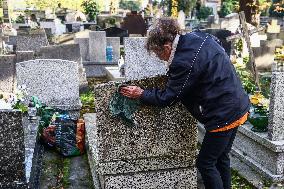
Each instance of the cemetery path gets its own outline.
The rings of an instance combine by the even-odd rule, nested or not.
[[[40,181],[40,189],[47,189],[56,188],[57,182],[57,162],[59,158],[60,158],[58,154],[50,150],[45,150],[43,157],[43,161],[42,170]]]
[[[60,155],[56,152],[48,149],[46,149],[44,153],[43,162],[42,172],[40,184],[40,189],[94,189],[92,181],[86,154],[81,156],[66,158]]]
[[[69,176],[70,186],[67,188],[70,189],[94,189],[92,179],[88,162],[86,153],[85,155],[71,158],[70,171],[70,178]]]

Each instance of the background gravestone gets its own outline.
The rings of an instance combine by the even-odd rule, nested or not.
[[[14,55],[1,55],[0,58],[0,91],[5,92],[13,92],[15,83],[15,64],[16,56]]]
[[[89,38],[75,38],[75,44],[79,44],[80,52],[82,59],[82,61],[90,61],[89,52]]]
[[[240,24],[239,14],[237,13],[232,13],[228,15],[225,18],[224,17],[220,23],[221,25],[221,29],[225,29],[231,31],[233,33],[235,33],[237,30]]]
[[[120,43],[122,46],[123,42],[124,37],[129,37],[128,31],[120,28],[114,27],[110,27],[103,30],[106,32],[106,37],[120,37]]]
[[[106,33],[103,31],[90,31],[89,34],[89,49],[90,61],[93,62],[106,62]]]
[[[29,30],[27,31],[23,30],[19,30],[17,35],[16,38],[16,50],[19,51],[37,51],[43,46],[47,46],[49,43],[44,29],[39,29],[35,30]]]
[[[145,47],[146,42],[146,38],[142,37],[128,37],[130,38],[125,38],[125,75],[127,79],[139,79],[153,76],[166,73],[166,68],[163,61],[160,60],[156,57],[150,55],[147,51]]]
[[[284,72],[274,72],[272,73],[271,84],[271,95],[270,102],[269,123],[269,128],[268,126],[269,132],[268,132],[270,140],[276,141],[283,140],[284,138],[284,132],[283,128],[284,118],[284,106],[283,108],[284,100]]]
[[[40,48],[40,51],[36,53],[36,58],[41,59],[59,59],[72,61],[80,63],[81,61],[80,49],[78,44],[62,44],[60,45],[44,46]]]
[[[96,114],[93,118],[91,114],[85,116],[86,121],[87,137],[89,148],[89,156],[90,164],[93,174],[97,173],[101,181],[94,180],[95,183],[99,184],[104,188],[135,188],[139,189],[150,188],[196,188],[197,181],[195,163],[197,144],[197,133],[196,122],[190,115],[184,106],[179,103],[171,107],[165,108],[161,108],[149,106],[141,106],[133,116],[135,125],[132,126],[127,124],[121,119],[112,115],[109,108],[109,104],[120,82],[118,83],[110,82],[110,83],[99,85],[95,88],[96,108]],[[163,88],[166,82],[166,77],[159,77],[129,82],[126,84],[133,84],[148,88],[158,87]]]
[[[19,85],[24,85],[27,87],[27,91],[30,96],[34,95],[38,97],[41,101],[49,106],[56,107],[63,109],[70,110],[76,110],[80,109],[79,88],[78,63],[74,62],[65,60],[47,59],[39,59],[35,60],[32,60],[19,63],[16,64],[17,81]]]
[[[131,13],[131,14],[126,15],[126,18],[125,16],[121,25],[121,28],[128,31],[128,34],[139,34],[143,36],[145,36],[147,32],[147,26],[144,19],[143,19],[142,15],[139,15],[135,13]]]
[[[21,189],[28,188],[25,184],[26,180],[25,175],[25,166],[24,168],[25,157],[24,134],[22,122],[22,115],[20,111],[10,110],[0,110],[0,141],[1,139],[0,146],[1,155],[0,158],[0,188],[14,188]]]
[[[108,47],[109,45],[112,46],[113,50],[113,61],[111,62],[118,62],[118,61],[120,58],[120,39],[117,37],[107,37],[106,39],[106,43]]]
[[[60,45],[48,46],[41,47],[39,52],[37,53],[36,54],[36,58],[41,59],[59,59],[72,61],[78,63],[79,73],[80,90],[81,89],[87,87],[88,83],[86,77],[85,69],[84,68],[82,62],[81,54],[80,53],[80,49],[78,44],[64,44]]]

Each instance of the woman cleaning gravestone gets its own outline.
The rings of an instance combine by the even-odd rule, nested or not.
[[[143,89],[138,86],[129,86],[121,87],[120,93],[125,96],[134,99],[139,99],[141,103],[162,107],[169,106],[179,101],[185,105],[191,114],[205,126],[206,132],[197,160],[197,166],[202,176],[206,189],[226,189],[231,188],[231,175],[229,153],[237,131],[237,128],[247,120],[248,113],[250,106],[249,98],[243,89],[241,83],[229,58],[224,49],[218,44],[218,40],[213,36],[197,31],[185,34],[181,34],[180,28],[175,20],[168,18],[160,18],[150,29],[146,46],[149,52],[153,52],[162,60],[167,61],[168,71],[168,82],[165,90],[153,89]]]

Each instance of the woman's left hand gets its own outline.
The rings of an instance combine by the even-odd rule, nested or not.
[[[124,86],[126,87],[121,87],[120,92],[122,95],[128,97],[128,98],[137,99],[141,97],[144,90],[137,86]]]

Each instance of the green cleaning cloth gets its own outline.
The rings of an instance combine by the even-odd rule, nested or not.
[[[122,95],[118,92],[115,92],[110,101],[109,107],[112,115],[120,117],[124,122],[128,125],[134,126],[133,114],[137,111],[140,105],[140,101],[139,100],[131,99]]]

